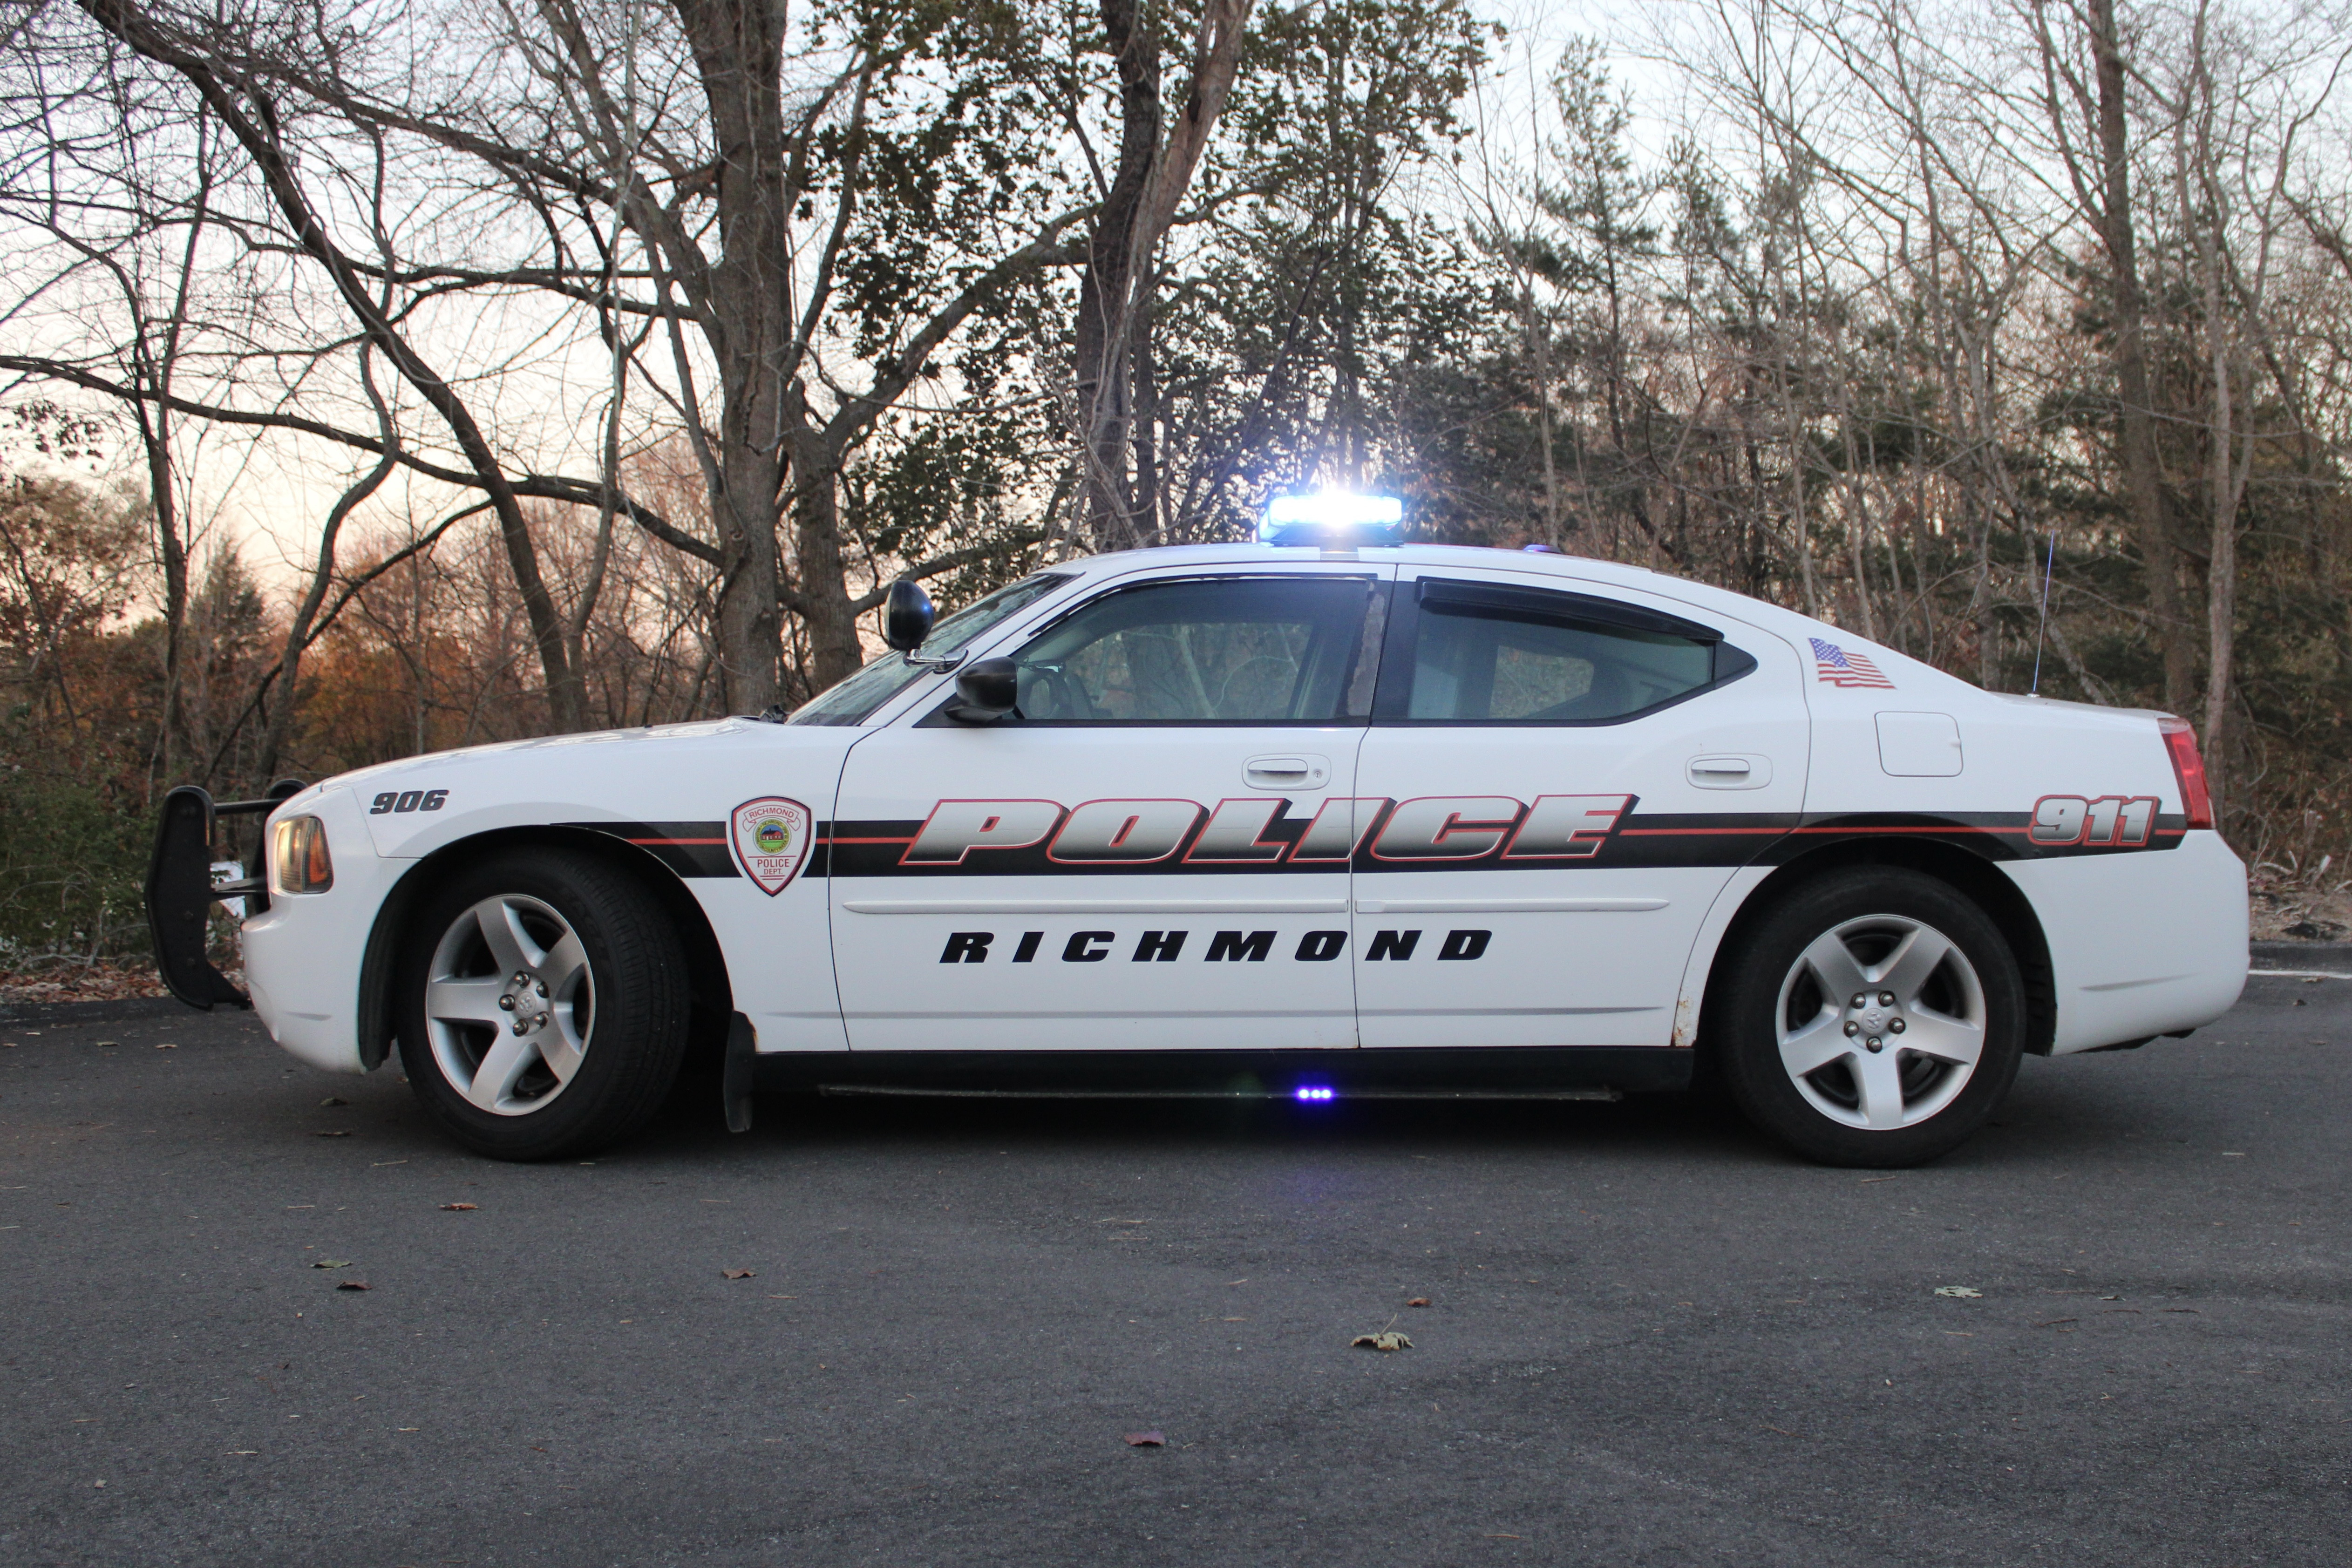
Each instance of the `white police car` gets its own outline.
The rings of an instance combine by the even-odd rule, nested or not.
[[[168,801],[149,891],[160,956],[174,991],[198,1005],[239,998],[202,955],[207,900],[241,892],[250,1001],[282,1047],[320,1068],[365,1072],[397,1049],[414,1091],[457,1140],[502,1158],[572,1155],[627,1134],[659,1105],[698,1038],[724,1051],[730,1124],[745,1126],[755,1084],[862,1092],[1190,1092],[1322,1100],[1370,1096],[1576,1097],[1686,1085],[1702,1067],[1769,1133],[1815,1160],[1885,1166],[1930,1159],[1966,1138],[2008,1088],[2021,1055],[2116,1048],[2210,1022],[2234,1003],[2248,962],[2244,868],[2214,831],[2191,732],[2170,716],[1993,695],[1789,611],[1636,568],[1557,555],[1385,544],[1382,531],[1295,526],[1265,543],[1105,555],[1039,573],[938,622],[912,584],[892,591],[888,653],[780,723],[747,718],[488,746],[380,766],[224,810],[268,810],[266,874],[236,889],[206,885],[215,805],[194,789]]]

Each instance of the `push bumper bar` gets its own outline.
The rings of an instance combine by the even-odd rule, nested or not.
[[[145,900],[158,970],[170,991],[182,1001],[205,1011],[222,1002],[249,1008],[249,998],[211,963],[205,949],[211,904],[238,896],[267,901],[265,880],[259,876],[217,886],[212,883],[212,846],[217,817],[268,813],[304,787],[298,779],[278,781],[263,799],[216,803],[204,788],[189,784],[171,789],[163,802],[156,841],[145,883]]]

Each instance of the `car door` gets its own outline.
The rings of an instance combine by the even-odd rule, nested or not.
[[[1376,674],[1386,569],[1319,564],[1138,574],[1081,601],[1011,652],[1020,672],[1015,714],[993,724],[960,724],[936,706],[905,716],[850,749],[831,833],[835,964],[852,1050],[1041,1051],[1344,1047],[1355,1044],[1348,907],[1357,757]]]
[[[1705,915],[1734,871],[1790,829],[1803,801],[1810,729],[1794,654],[1779,637],[1651,595],[1508,572],[1406,568],[1395,586],[1372,724],[1360,760],[1360,792],[1387,801],[1357,861],[1353,923],[1360,1031],[1365,1047],[1668,1045],[1683,967]]]

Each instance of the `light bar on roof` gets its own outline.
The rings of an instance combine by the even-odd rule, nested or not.
[[[1270,499],[1259,531],[1261,541],[1279,545],[1391,545],[1399,543],[1403,505],[1400,497],[1339,492],[1321,492],[1304,496],[1279,496]]]

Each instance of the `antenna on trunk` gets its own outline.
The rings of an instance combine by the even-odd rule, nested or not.
[[[2054,557],[2058,530],[2053,525],[2045,559],[2045,577],[2042,588],[2037,625],[2036,651],[2032,686],[2028,695],[2037,695],[2042,658],[2042,644],[2046,631],[2048,601],[2054,565]]]

